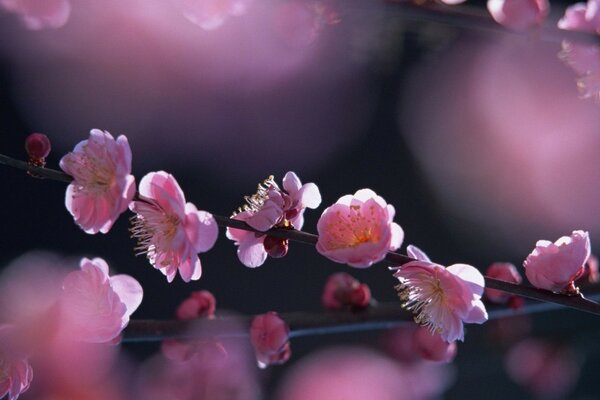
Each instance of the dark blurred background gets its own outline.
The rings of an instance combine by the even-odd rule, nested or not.
[[[482,271],[493,261],[510,261],[519,267],[538,239],[554,240],[576,229],[589,230],[593,242],[600,227],[600,163],[596,153],[600,141],[598,104],[579,98],[573,73],[556,57],[561,44],[531,35],[514,35],[415,19],[401,5],[377,1],[254,1],[243,15],[230,17],[208,30],[186,19],[177,7],[161,1],[73,1],[68,22],[59,29],[28,31],[16,15],[0,11],[0,153],[24,159],[24,139],[30,132],[43,132],[52,139],[53,149],[46,162],[55,169],[60,158],[96,128],[127,135],[133,152],[133,172],[138,182],[145,173],[164,169],[176,177],[190,202],[217,215],[230,215],[268,174],[280,179],[289,170],[318,185],[324,200],[319,210],[306,212],[305,230],[313,233],[321,211],[341,196],[369,186],[396,208],[396,219],[406,233],[404,244],[416,244],[441,263],[465,262],[475,265]],[[134,318],[171,319],[178,304],[194,290],[207,289],[216,295],[218,308],[249,314],[273,311],[319,310],[322,287],[328,274],[342,270],[369,284],[377,301],[395,301],[394,279],[383,265],[360,270],[332,263],[307,245],[292,243],[285,259],[270,259],[260,268],[248,269],[238,261],[233,244],[222,233],[214,249],[202,255],[203,275],[199,281],[186,284],[177,279],[171,284],[142,257],[134,257],[126,215],[120,218],[108,235],[86,235],[73,222],[64,205],[64,183],[29,178],[22,170],[0,169],[5,188],[0,211],[0,266],[35,248],[68,255],[104,257],[116,271],[132,275],[144,285],[145,298]],[[469,326],[465,344],[460,344],[453,374],[455,381],[443,398],[529,398],[529,393],[508,379],[503,367],[504,350],[489,339],[493,326]],[[584,368],[577,386],[568,396],[575,399],[599,399],[594,379],[600,360],[596,343],[598,318],[571,311],[557,311],[533,316],[533,332],[571,345]],[[357,343],[375,346],[381,331],[300,338],[292,342],[293,356],[289,364],[260,372],[269,394],[297,359],[328,344]],[[141,360],[159,348],[157,344],[124,344],[125,350]],[[510,330],[510,319],[499,322]]]

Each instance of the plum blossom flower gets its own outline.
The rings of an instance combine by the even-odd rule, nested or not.
[[[61,336],[80,341],[94,343],[105,343],[116,339],[127,325],[131,314],[140,306],[143,295],[143,290],[140,284],[132,277],[128,275],[123,275],[108,276],[109,268],[106,262],[100,258],[89,259],[83,258],[80,263],[81,270],[71,272],[65,278],[63,284],[63,291],[59,298],[60,308],[60,318],[59,331]]]
[[[213,247],[218,235],[218,227],[211,213],[197,209],[194,204],[185,201],[183,192],[173,176],[163,171],[149,173],[143,177],[139,186],[139,199],[132,202],[129,208],[137,215],[131,218],[133,227],[131,229],[132,236],[138,240],[137,250],[139,254],[145,254],[152,265],[166,275],[168,282],[172,282],[178,270],[182,279],[186,282],[199,279],[202,271],[200,260],[197,253],[207,251]]]
[[[490,265],[486,271],[486,275],[492,278],[501,280],[507,282],[518,284],[522,283],[522,278],[520,274],[512,263],[501,262],[497,262]],[[501,304],[506,304],[514,295],[494,289],[486,288],[485,291],[485,295],[487,299],[494,303]]]
[[[550,7],[548,0],[488,0],[487,5],[488,10],[495,21],[500,24],[510,29],[517,30],[523,30],[540,25],[549,13]]]
[[[486,321],[488,316],[484,305],[481,300],[485,284],[483,276],[476,268],[465,264],[456,264],[446,267],[424,260],[416,260],[395,268],[394,276],[401,282],[396,286],[403,308],[412,311],[415,316],[415,322],[428,328],[433,332],[438,333],[442,339],[448,342],[459,340],[464,340],[464,332],[463,323],[476,323],[480,324]],[[428,257],[422,252],[422,257]]]
[[[246,204],[240,208],[231,218],[243,221],[258,231],[265,232],[272,228],[302,229],[304,221],[304,212],[306,208],[316,209],[321,203],[321,197],[318,187],[313,183],[302,184],[297,175],[290,171],[283,177],[283,189],[279,188],[272,175],[262,183],[258,185],[257,192],[251,196],[245,196]],[[253,232],[232,228],[227,228],[227,237],[235,242],[238,247],[237,251],[238,257],[245,266],[252,268],[258,267],[265,262],[267,255],[274,257],[283,257],[287,252],[288,241],[257,232]]]
[[[0,399],[8,394],[8,400],[14,400],[18,399],[19,395],[26,391],[29,387],[33,376],[33,371],[25,356],[18,354],[11,345],[13,341],[12,335],[16,332],[12,325],[0,325]]]
[[[250,340],[254,348],[258,364],[260,368],[264,368],[269,365],[274,364],[281,364],[287,361],[291,355],[291,351],[289,341],[289,328],[286,322],[281,319],[276,312],[270,312],[254,317],[251,324],[250,331]]]
[[[330,275],[326,282],[321,299],[322,304],[326,309],[333,310],[341,309],[347,307],[359,309],[367,307],[371,300],[371,293],[368,285],[361,283],[350,275],[344,272],[341,272]]]
[[[585,271],[585,265],[591,253],[589,235],[586,231],[577,230],[572,232],[571,236],[564,236],[558,239],[555,243],[545,240],[541,240],[536,243],[536,247],[528,256],[524,262],[525,273],[530,283],[536,287],[556,292],[564,291],[570,293],[578,293],[578,289],[575,288],[573,282],[581,276]]]
[[[600,34],[600,1],[596,0],[588,0],[587,3],[580,2],[567,7],[564,16],[558,21],[557,25],[559,29],[596,33]]]
[[[120,214],[126,210],[135,192],[135,180],[131,173],[131,151],[126,137],[122,135],[115,140],[111,134],[97,129],[93,129],[88,140],[81,141],[73,151],[64,156],[60,161],[60,166],[65,172],[73,177],[73,181],[67,188],[65,199],[66,208],[72,215],[77,223],[86,233],[93,234],[100,232],[107,233]]]
[[[336,262],[345,263],[353,267],[362,268],[368,267],[384,258],[388,251],[396,250],[402,243],[404,235],[402,228],[397,224],[393,222],[395,211],[393,206],[386,203],[384,199],[369,189],[360,189],[353,195],[346,195],[340,198],[336,203],[324,210],[317,224],[319,236],[316,248],[319,253]]]
[[[46,28],[59,28],[66,24],[70,15],[71,7],[69,0],[0,0],[0,5],[8,11],[18,14],[27,28],[33,30],[38,30]]]

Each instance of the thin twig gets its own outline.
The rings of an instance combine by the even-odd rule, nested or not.
[[[486,287],[494,289],[540,301],[552,303],[568,307],[600,316],[600,304],[580,296],[570,296],[562,294],[556,294],[545,290],[523,285],[513,284],[485,276]],[[218,215],[213,215],[219,226],[235,228],[287,239],[314,246],[318,240],[318,236],[307,232],[289,229],[275,228],[265,232],[258,231],[249,226],[245,222]],[[19,169],[33,172],[42,177],[68,183],[72,181],[72,177],[60,171],[47,168],[32,167],[26,163],[0,154],[0,163]],[[399,266],[415,260],[399,253],[389,252],[384,260],[384,264]]]

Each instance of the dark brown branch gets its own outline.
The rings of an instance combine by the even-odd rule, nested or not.
[[[579,296],[569,296],[562,294],[556,294],[545,290],[523,285],[518,285],[491,278],[485,277],[486,286],[494,289],[540,301],[561,305],[600,316],[600,304]],[[285,238],[314,246],[318,239],[317,235],[301,231],[279,228],[272,229],[266,232],[259,232],[252,228],[244,222],[221,216],[213,215],[220,227],[229,227],[266,234],[277,237]],[[47,168],[30,167],[27,163],[0,154],[0,163],[16,168],[33,172],[42,177],[68,183],[72,181],[72,177],[60,171]],[[384,260],[384,264],[398,266],[414,260],[402,254],[389,252]]]

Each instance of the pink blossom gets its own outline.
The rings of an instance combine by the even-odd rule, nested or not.
[[[517,30],[523,30],[540,25],[549,13],[550,7],[548,0],[488,0],[487,5],[488,10],[495,21],[504,26],[510,29]]]
[[[33,377],[33,371],[25,356],[17,353],[12,345],[14,337],[12,337],[16,332],[12,326],[8,325],[0,325],[0,399],[8,394],[8,400],[16,400],[20,394],[24,392],[28,389]]]
[[[505,367],[511,379],[530,390],[538,398],[566,398],[569,392],[573,389],[579,378],[581,367],[580,363],[570,348],[535,339],[526,339],[511,348],[505,359]]]
[[[490,265],[486,271],[486,275],[492,278],[511,283],[519,284],[522,282],[522,278],[520,274],[512,263],[497,262]],[[512,295],[495,289],[485,288],[485,295],[487,299],[494,303],[503,304],[507,303],[512,296]]]
[[[369,305],[371,298],[371,293],[368,285],[361,283],[350,275],[344,272],[341,272],[330,275],[325,285],[321,299],[322,305],[327,309],[334,310],[346,307],[359,308],[364,308]]]
[[[270,312],[257,316],[253,318],[250,329],[250,340],[254,348],[259,367],[264,368],[268,365],[273,364],[281,364],[285,362],[289,359],[291,352],[289,344],[289,328],[286,322],[281,319],[276,312]]]
[[[346,195],[342,197],[334,204],[326,209],[321,216],[317,225],[319,236],[316,248],[319,253],[336,262],[343,263],[359,268],[366,268],[383,259],[389,251],[397,250],[402,243],[404,234],[402,228],[397,224],[393,222],[395,211],[393,206],[387,204],[385,200],[369,189],[361,189],[353,195]]]
[[[185,17],[191,22],[199,26],[205,30],[214,30],[221,26],[230,16],[240,16],[246,13],[249,6],[253,0],[172,0],[176,6],[178,6]]]
[[[313,183],[302,184],[300,180],[295,173],[290,171],[283,177],[283,189],[279,188],[272,176],[259,185],[257,191],[254,195],[245,197],[247,203],[231,218],[245,222],[250,226],[260,232],[265,232],[272,228],[286,228],[301,229],[304,222],[304,212],[306,208],[316,209],[321,203],[321,197],[318,187]],[[227,228],[227,237],[235,242],[238,247],[237,251],[238,257],[245,266],[252,268],[258,267],[265,262],[267,255],[274,257],[282,257],[287,251],[287,240],[264,242],[269,236],[261,233],[232,228]]]
[[[481,300],[485,284],[483,276],[476,268],[465,264],[456,264],[446,267],[425,260],[416,260],[396,268],[394,275],[401,282],[396,287],[404,308],[413,312],[417,323],[429,328],[433,332],[438,333],[444,341],[451,342],[464,339],[463,323],[476,323],[481,324],[487,320],[487,313],[484,305]]]
[[[525,271],[527,277],[531,284],[536,287],[557,292],[565,290],[571,291],[575,290],[573,282],[583,274],[585,270],[585,264],[591,253],[589,236],[588,232],[579,230],[574,232],[569,236],[564,236],[558,239],[555,243],[545,240],[541,240],[536,243],[536,247],[528,256],[524,263]]]
[[[149,173],[142,178],[139,187],[139,199],[131,202],[130,209],[137,214],[132,220],[132,236],[138,240],[138,245],[135,249],[141,254],[145,254],[152,265],[166,275],[168,282],[172,282],[178,271],[184,281],[199,280],[202,271],[200,260],[197,253],[209,251],[215,243],[218,235],[218,227],[212,215],[205,211],[200,211],[191,203],[186,203],[184,194],[173,176],[163,171]]]
[[[566,8],[564,16],[558,21],[557,26],[561,29],[594,33],[600,33],[600,0],[588,0],[588,3],[576,3]]]
[[[457,351],[457,347],[455,342],[448,343],[447,341],[443,340],[441,336],[424,327],[420,326],[415,331],[413,335],[413,345],[416,351],[423,359],[431,361],[448,363],[452,362],[456,355]]]
[[[39,30],[45,28],[59,28],[66,24],[70,14],[71,8],[69,0],[0,0],[0,6],[11,12],[18,14],[27,28],[33,30]]]
[[[561,44],[561,50],[559,53],[559,58],[572,69],[573,69],[577,76],[576,82],[581,98],[586,99],[590,99],[600,100],[600,47],[595,45],[578,44],[563,40]]]
[[[109,268],[106,262],[100,258],[89,259],[83,258],[80,264],[81,271],[73,271],[66,276],[63,283],[63,291],[60,297],[60,318],[59,331],[62,336],[75,340],[93,343],[102,343],[109,342],[118,337],[129,321],[131,315],[141,303],[143,295],[142,287],[135,279],[127,275],[117,275],[110,277],[108,274]]]
[[[131,173],[131,151],[126,137],[122,135],[115,140],[111,134],[94,128],[90,133],[89,139],[81,142],[75,147],[74,151],[64,156],[60,162],[60,166],[65,172],[73,177],[73,181],[67,188],[65,199],[66,208],[72,215],[79,226],[87,233],[94,234],[98,232],[107,233],[120,214],[126,210],[135,192],[135,180]]]

